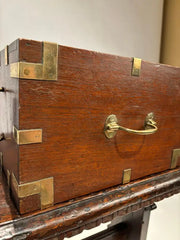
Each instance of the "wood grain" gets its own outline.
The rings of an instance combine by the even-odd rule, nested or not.
[[[149,206],[156,202],[180,192],[180,169],[174,169],[176,170],[169,171],[165,173],[157,174],[148,178],[136,181],[123,186],[121,185],[93,194],[61,204],[57,204],[53,207],[49,208],[48,210],[38,211],[21,216],[17,213],[13,205],[8,196],[8,190],[0,181],[0,216],[2,216],[0,223],[0,237],[4,239],[57,239],[61,240],[66,237],[70,237],[79,233],[86,229],[90,229],[120,216],[124,216],[148,206]]]
[[[43,128],[43,144],[20,145],[20,165],[19,171],[20,183],[32,181],[47,177],[53,176],[55,180],[55,203],[60,202],[103,189],[122,183],[122,171],[127,168],[132,168],[132,180],[158,172],[161,172],[170,168],[172,149],[180,147],[180,68],[145,62],[142,62],[141,77],[135,77],[131,76],[132,59],[67,47],[59,46],[58,73],[58,81],[20,80],[20,100],[19,123],[20,129]],[[135,129],[142,129],[146,115],[150,112],[154,112],[159,130],[156,134],[147,136],[137,136],[120,131],[114,139],[106,139],[103,133],[103,129],[106,117],[110,114],[116,114],[120,125]],[[25,39],[21,45],[21,51],[34,56],[34,52],[39,52],[39,43],[34,42],[25,47]],[[37,59],[33,59],[36,63],[41,56],[37,55]],[[26,61],[32,61],[27,56]]]
[[[12,133],[14,125],[19,127],[19,80],[10,78],[10,65],[9,65],[5,65],[5,53],[3,49],[0,55],[1,59],[0,76],[0,86],[4,87],[6,91],[0,93],[0,134],[4,133],[6,140],[0,142],[0,150],[3,154],[3,167],[5,172],[9,171],[11,173],[13,172],[17,179],[19,179],[19,172],[18,167],[19,163],[18,148],[17,144],[12,140]],[[18,61],[19,57],[19,41],[17,40],[8,46],[8,51],[9,61],[8,59],[9,64],[15,61]]]
[[[0,143],[0,149],[5,157],[3,165],[6,173],[7,169],[15,174],[19,184],[27,183],[49,177],[54,177],[54,203],[58,203],[114,186],[122,184],[122,174],[124,169],[132,168],[132,181],[147,176],[170,169],[172,150],[180,147],[180,68],[159,64],[155,64],[143,61],[140,77],[131,76],[132,59],[123,57],[67,47],[59,45],[58,68],[58,81],[47,81],[9,78],[9,66],[4,66],[3,54],[1,52],[1,65],[0,69],[1,75],[0,83],[7,88],[8,92],[0,93],[1,116],[3,116],[0,129],[7,137],[12,138],[12,129],[13,125],[20,129],[32,129],[43,128],[43,142],[39,144],[33,144],[17,146],[13,140],[4,141]],[[116,114],[120,125],[135,129],[143,129],[145,117],[150,112],[154,112],[159,132],[148,136],[138,136],[119,131],[114,139],[107,139],[103,132],[104,124],[108,115]],[[9,63],[20,61],[42,63],[42,42],[20,39],[9,46]],[[34,196],[34,206],[30,207],[28,199],[17,201],[21,213],[26,212],[26,204],[29,211],[39,207],[39,201],[38,196]],[[180,166],[180,160],[177,165]]]
[[[12,201],[9,192],[9,187],[8,187],[6,178],[0,171],[0,226],[4,223],[8,222],[14,219],[19,217],[19,214]],[[2,233],[0,229],[0,238]]]

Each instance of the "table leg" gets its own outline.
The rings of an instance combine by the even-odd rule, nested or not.
[[[150,206],[124,216],[115,218],[108,227],[108,229],[98,233],[83,240],[146,240],[149,221],[151,211],[156,208],[156,204],[154,204]]]

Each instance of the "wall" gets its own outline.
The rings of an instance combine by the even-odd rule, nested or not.
[[[168,1],[170,0],[165,0],[164,5],[164,17],[163,26],[162,43],[161,62],[164,63],[176,66],[180,66],[180,16],[180,1],[178,0],[174,0]]]
[[[114,54],[118,54],[122,56],[136,56],[151,61],[157,62],[159,58],[162,9],[162,0],[74,0],[37,0],[17,0],[0,0],[0,48],[3,48],[6,44],[11,42],[17,38],[26,38],[56,42],[60,44],[110,53]]]
[[[137,57],[150,61],[159,62],[161,34],[161,29],[163,0],[71,0],[30,0],[0,0],[0,49],[4,48],[6,44],[10,43],[17,38],[24,38],[56,42],[60,44],[82,48],[124,56]],[[174,233],[173,240],[179,240],[180,236],[178,228],[180,224],[177,216],[179,213],[175,211],[180,203],[180,198],[177,196],[158,204],[159,208],[152,213],[148,236],[148,240],[167,239],[172,239],[169,235]],[[79,240],[85,235],[83,235],[72,238]],[[168,229],[163,227],[162,223],[169,225]],[[164,219],[164,213],[168,214],[169,218]]]
[[[150,219],[148,233],[147,240],[179,240],[180,238],[180,194],[176,195],[172,197],[167,199],[165,199],[157,204],[157,209],[152,211]]]

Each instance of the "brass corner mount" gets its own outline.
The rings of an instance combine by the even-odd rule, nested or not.
[[[132,169],[128,168],[130,169],[125,169],[123,172],[123,178],[122,183],[125,184],[130,182],[131,178],[131,173]]]
[[[141,68],[141,64],[142,60],[139,58],[133,58],[132,66],[132,70],[131,74],[132,76],[136,76],[139,77],[140,75]]]
[[[33,129],[23,130],[19,130],[15,127],[13,127],[13,135],[15,142],[19,145],[30,144],[37,143],[41,143],[42,141],[42,129]]]
[[[13,78],[29,79],[40,80],[57,80],[58,72],[58,44],[55,43],[43,42],[43,50],[42,63],[37,63],[21,62],[17,62],[10,64],[10,76]]]
[[[20,199],[33,195],[38,194],[40,195],[41,209],[45,209],[46,208],[54,205],[54,178],[52,177],[47,178],[35,181],[22,184],[19,185],[13,173],[12,172],[11,179],[11,183],[15,192],[17,197]]]
[[[178,160],[180,157],[180,149],[173,149],[172,155],[170,168],[172,169],[176,168],[178,161]]]

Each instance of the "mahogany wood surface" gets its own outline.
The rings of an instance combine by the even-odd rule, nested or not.
[[[156,205],[154,204],[146,208],[143,208],[137,211],[131,213],[124,216],[115,218],[111,223],[106,230],[100,232],[84,239],[82,240],[146,240],[147,235],[147,231],[149,222],[149,218],[151,210],[156,209]]]
[[[117,218],[117,217],[126,215],[139,210],[176,193],[180,193],[180,169],[176,169],[171,171],[159,174],[156,174],[148,178],[132,182],[128,184],[115,187],[96,193],[88,195],[87,196],[75,199],[62,204],[57,204],[47,210],[38,211],[21,216],[17,212],[15,208],[10,200],[8,190],[5,183],[0,182],[0,238],[5,239],[57,239],[61,240],[66,237],[70,237],[79,233],[86,229],[90,229],[99,225]]]
[[[19,163],[18,148],[17,144],[12,140],[12,134],[13,126],[15,125],[19,128],[19,80],[10,78],[10,64],[13,62],[17,62],[19,58],[19,41],[17,40],[12,43],[12,44],[8,46],[8,65],[5,65],[5,49],[0,52],[1,65],[0,66],[0,87],[4,87],[5,91],[0,93],[0,134],[4,133],[5,137],[6,137],[6,141],[0,141],[0,150],[3,154],[3,167],[7,175],[7,168],[11,174],[12,171],[18,180],[19,176],[19,171],[18,167]]]
[[[43,142],[39,144],[31,144],[12,147],[16,153],[5,150],[8,140],[0,142],[0,149],[3,153],[4,170],[10,169],[11,174],[15,173],[19,184],[27,183],[49,177],[54,177],[54,203],[58,203],[117,185],[122,184],[122,174],[124,169],[132,168],[132,180],[170,169],[172,150],[180,147],[180,68],[159,64],[155,64],[143,61],[140,77],[131,76],[132,58],[122,57],[63,46],[59,45],[58,58],[58,81],[44,81],[13,78],[9,80],[12,86],[7,85],[7,89],[15,85],[13,92],[9,97],[16,104],[6,102],[1,111],[10,113],[4,115],[3,121],[8,123],[8,129],[4,131],[7,137],[12,135],[12,124],[21,129],[30,129],[43,128]],[[105,120],[109,114],[116,114],[120,125],[135,129],[143,129],[145,117],[150,112],[154,112],[156,122],[159,129],[157,133],[147,136],[138,136],[119,131],[115,138],[107,139],[103,132]],[[42,42],[21,39],[16,41],[16,46],[9,53],[9,63],[20,61],[42,63]],[[16,201],[22,213],[33,210],[39,206],[39,196],[34,196],[34,206],[29,204],[29,209],[26,207],[32,197]],[[5,84],[6,73],[1,79],[1,84]],[[7,73],[9,75],[9,66],[5,66]],[[0,93],[2,99],[6,93]]]
[[[122,173],[124,169],[132,168],[132,180],[158,172],[161,172],[170,168],[172,149],[180,147],[180,68],[150,63],[143,61],[140,77],[131,76],[132,59],[67,47],[59,46],[58,71],[58,81],[20,80],[19,85],[20,96],[19,125],[20,129],[26,129],[43,128],[43,144],[23,145],[19,147],[19,183],[29,182],[47,177],[54,176],[55,192],[55,203],[64,201],[69,199],[122,183]],[[135,129],[142,129],[146,115],[150,112],[154,112],[159,130],[155,134],[147,136],[139,136],[120,131],[114,139],[108,139],[104,136],[103,129],[106,118],[109,114],[116,114],[120,125]],[[20,40],[20,61],[35,62],[41,62],[41,43],[33,41]]]
[[[7,181],[4,175],[1,174],[1,171],[0,174],[0,225],[2,225],[2,224],[10,221],[19,217],[21,216],[19,214],[13,203],[9,193],[9,188],[7,184]],[[0,237],[2,233],[3,232],[1,232]]]

